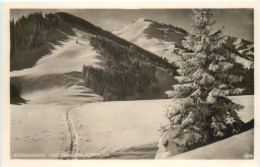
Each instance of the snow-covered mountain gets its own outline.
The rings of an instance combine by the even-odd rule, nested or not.
[[[152,52],[157,55],[167,59],[171,62],[178,64],[178,57],[176,54],[179,49],[183,49],[181,41],[188,35],[188,32],[181,28],[173,26],[142,18],[119,30],[113,31],[114,34],[118,35],[118,36],[136,44],[141,47]],[[254,54],[254,46],[252,42],[239,38],[228,36],[225,45],[227,49],[231,50],[236,61],[241,64],[246,68],[253,68]]]
[[[188,33],[184,30],[180,28],[169,25],[163,24],[150,20],[141,18],[122,29],[121,30],[113,31],[114,34],[131,42],[136,44],[141,47],[157,55],[167,59],[170,62],[178,63],[178,57],[174,51],[175,48],[182,48],[181,42]]]
[[[230,36],[229,36],[226,41],[226,46],[232,51],[236,62],[242,64],[243,64],[244,67],[249,69],[250,68],[254,68],[254,44],[251,42],[243,39]]]
[[[165,98],[164,92],[171,87],[175,80],[169,75],[175,72],[176,67],[165,60],[150,52],[144,49],[94,25],[85,20],[67,13],[62,13],[49,14],[44,16],[39,13],[32,14],[24,16],[15,22],[11,21],[11,87],[11,102],[16,103],[16,99],[21,102],[24,101],[18,96],[21,96],[35,104],[41,103],[75,104],[96,101],[102,101],[103,97],[107,100],[144,99]],[[113,88],[116,83],[117,88],[120,92]],[[117,79],[110,79],[113,77]]]

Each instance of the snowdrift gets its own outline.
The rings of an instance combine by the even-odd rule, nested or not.
[[[242,133],[220,141],[203,147],[174,156],[169,159],[223,159],[253,159],[254,151],[254,129],[252,129]]]

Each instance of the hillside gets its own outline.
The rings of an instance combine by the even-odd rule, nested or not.
[[[151,20],[144,19],[140,19],[120,30],[112,32],[115,34],[127,40],[136,44],[141,47],[146,48],[144,49],[148,50],[157,55],[167,59],[171,62],[177,63],[178,61],[178,57],[173,51],[175,47],[178,48],[182,48],[181,42],[187,34],[187,32],[183,29],[171,26],[172,25],[161,24]]]
[[[163,60],[154,54],[151,53],[107,31],[105,31],[98,27],[90,23],[85,20],[67,13],[61,12],[53,14],[48,14],[44,16],[40,13],[36,13],[21,17],[18,21],[14,22],[13,19],[10,23],[11,27],[11,32],[15,32],[11,36],[11,58],[18,59],[17,53],[21,54],[22,51],[30,51],[30,55],[34,55],[34,48],[38,49],[45,46],[50,42],[54,42],[54,44],[58,44],[62,41],[66,40],[67,35],[75,35],[73,28],[77,29],[89,34],[93,37],[97,37],[113,41],[122,46],[136,51],[143,55],[146,59],[160,67],[165,66],[174,69],[174,67]],[[20,65],[25,65],[25,62],[19,62]],[[43,53],[38,59],[47,53]],[[45,24],[51,24],[46,27],[45,29]],[[11,68],[12,72],[15,67]],[[28,68],[27,66],[22,68]],[[16,62],[14,61],[11,60],[11,62]]]
[[[48,103],[65,104],[74,104],[97,101],[103,101],[103,98],[88,88],[84,87],[84,83],[82,80],[82,76],[81,71],[84,64],[93,66],[94,67],[103,68],[104,64],[104,60],[102,56],[94,51],[94,48],[90,46],[87,34],[79,30],[73,29],[74,35],[68,35],[58,29],[57,31],[66,37],[66,41],[61,41],[59,45],[56,45],[52,43],[48,44],[54,48],[51,53],[44,56],[38,60],[35,66],[21,70],[11,72],[11,83],[14,88],[19,88],[19,92],[21,97],[27,101],[15,100],[16,98],[11,96],[12,103],[28,102],[32,104],[44,104]],[[75,43],[76,39],[80,41],[82,45]]]
[[[189,33],[183,29],[175,26],[169,25],[163,23],[159,23],[155,21],[146,19],[140,19],[132,23],[122,29],[113,32],[113,33],[129,41],[134,43],[143,48],[161,57],[167,59],[171,63],[175,64],[178,66],[180,61],[180,57],[178,56],[178,52],[181,51],[189,53],[190,51],[186,50],[182,45],[182,41]],[[238,88],[241,86],[245,88],[243,94],[254,94],[254,87],[252,83],[254,82],[254,45],[252,42],[242,39],[226,35],[227,39],[220,52],[226,51],[230,52],[231,57],[234,59],[232,73],[241,75],[244,77],[243,81],[237,84]]]
[[[60,12],[62,13],[48,14],[44,16],[40,13],[36,13],[21,17],[15,23],[12,19],[10,23],[11,31],[11,81],[14,86],[14,90],[19,90],[22,96],[27,96],[28,92],[41,91],[46,88],[50,89],[57,88],[62,89],[65,87],[74,85],[79,86],[85,85],[87,88],[80,87],[82,93],[89,88],[107,100],[143,99],[160,98],[165,98],[164,92],[169,89],[174,82],[171,75],[176,73],[176,67],[160,57],[110,33],[82,19],[69,14]],[[28,85],[40,84],[36,81],[45,78],[45,82],[58,75],[62,81],[69,80],[69,83],[63,83],[63,85],[56,85],[46,82],[29,90]],[[113,88],[114,84],[121,90],[125,90],[125,93],[117,93]],[[119,76],[122,78],[110,82],[109,80]],[[170,81],[167,87],[164,86],[166,81]],[[57,91],[59,92],[66,91],[66,89]],[[74,73],[78,73],[75,79]],[[31,102],[34,96],[30,96]],[[106,75],[108,79],[102,78]],[[124,87],[125,83],[130,84]],[[158,73],[163,74],[158,77]],[[90,75],[93,77],[85,77]]]
[[[37,61],[35,65],[31,68],[27,68],[20,70],[11,72],[11,76],[20,76],[31,75],[38,76],[50,74],[61,74],[69,72],[81,72],[83,65],[91,65],[97,68],[104,68],[104,59],[102,55],[98,54],[90,44],[90,38],[91,38],[89,34],[82,31],[76,29],[72,29],[73,35],[69,35],[57,28],[56,30],[58,34],[63,34],[66,39],[65,41],[60,41],[58,46],[53,43],[48,43],[48,45],[52,45],[53,49],[50,54],[45,55]],[[80,41],[80,43],[76,44],[76,40]]]

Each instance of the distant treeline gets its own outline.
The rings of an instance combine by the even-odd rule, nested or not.
[[[35,14],[30,14],[26,17],[27,16],[23,16],[17,21],[11,20],[10,23],[11,46],[11,55],[17,51],[23,49],[33,49],[40,46],[41,45],[43,41],[40,41],[39,38],[41,32],[50,30],[50,28],[58,26],[59,22],[59,19],[58,19],[51,14],[46,15],[46,17],[43,17],[42,13],[33,13]]]
[[[17,21],[10,20],[10,47],[11,71],[15,70],[19,70],[32,67],[37,61],[41,57],[49,53],[53,47],[51,43],[57,44],[61,41],[67,39],[66,35],[65,35],[57,30],[60,30],[68,34],[72,35],[74,34],[70,27],[61,19],[55,14],[48,14],[44,15],[39,12],[38,13],[34,13],[27,15],[29,16],[24,16],[20,17]]]
[[[130,97],[138,98],[138,94],[142,94],[153,83],[157,82],[155,75],[156,70],[155,66],[151,65],[145,56],[141,55],[133,49],[122,46],[117,43],[110,40],[98,37],[93,37],[90,41],[91,45],[98,50],[98,52],[106,58],[105,64],[105,68],[95,68],[91,66],[83,66],[83,77],[85,81],[86,86],[91,88],[99,94],[103,96],[105,100],[125,100]]]
[[[116,66],[112,65],[110,68],[101,69],[103,68],[95,68],[91,66],[83,66],[83,74],[86,86],[89,87],[102,96],[105,100],[109,101],[122,100],[126,100],[130,97],[138,98],[138,94],[142,94],[151,84],[152,82],[156,82],[155,73],[156,70],[154,66],[140,65],[136,62],[133,67]]]

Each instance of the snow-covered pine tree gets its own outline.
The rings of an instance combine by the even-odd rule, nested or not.
[[[193,10],[193,16],[195,23],[191,25],[193,30],[182,43],[184,47],[193,53],[182,53],[181,56],[182,61],[178,73],[181,75],[175,77],[179,83],[173,86],[174,90],[165,92],[174,99],[167,109],[166,115],[169,120],[169,124],[165,128],[169,127],[180,126],[182,127],[182,136],[185,136],[185,146],[189,148],[206,143],[212,138],[217,137],[223,137],[237,133],[238,133],[243,123],[238,116],[236,111],[243,108],[243,106],[234,103],[225,96],[232,94],[239,94],[242,90],[231,85],[243,79],[241,76],[232,75],[230,71],[233,65],[232,62],[234,61],[227,50],[223,49],[222,45],[225,41],[225,37],[222,33],[222,29],[214,33],[212,27],[215,23],[213,19],[214,14],[211,10],[205,9]]]

